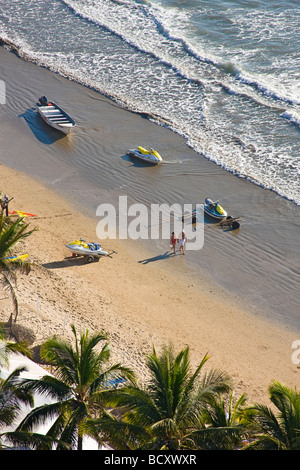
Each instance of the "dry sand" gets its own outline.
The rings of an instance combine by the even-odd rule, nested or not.
[[[66,338],[72,338],[70,325],[74,323],[78,330],[108,331],[114,360],[118,360],[135,369],[141,381],[145,379],[145,355],[151,351],[153,344],[159,350],[164,345],[173,344],[176,351],[185,346],[190,345],[192,365],[197,365],[207,351],[211,355],[205,370],[213,368],[224,370],[232,376],[237,395],[246,391],[250,403],[255,401],[269,403],[267,389],[272,380],[278,380],[290,386],[298,385],[300,371],[292,361],[292,342],[297,339],[294,333],[247,311],[235,297],[220,301],[216,292],[203,283],[193,282],[188,275],[182,278],[176,274],[176,267],[180,261],[181,255],[170,258],[167,268],[163,269],[154,263],[143,264],[137,261],[148,255],[137,244],[135,252],[127,241],[108,240],[102,244],[105,249],[117,251],[110,257],[103,258],[98,262],[88,264],[81,258],[72,259],[71,254],[65,247],[66,243],[83,236],[88,241],[95,241],[96,219],[90,218],[77,211],[71,204],[39,182],[0,164],[1,180],[1,190],[15,196],[9,208],[22,210],[37,214],[36,218],[27,219],[31,227],[38,226],[39,230],[18,247],[19,254],[27,252],[36,264],[29,275],[19,276],[17,289],[20,308],[18,322],[34,330],[36,337],[35,346],[53,335],[62,335]],[[8,319],[12,303],[1,291],[0,321]]]

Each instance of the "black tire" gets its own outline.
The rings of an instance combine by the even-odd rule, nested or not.
[[[94,261],[94,257],[92,255],[88,255],[86,258],[87,263],[92,263]]]

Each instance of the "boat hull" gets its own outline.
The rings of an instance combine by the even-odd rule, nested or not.
[[[101,256],[105,256],[109,254],[107,252],[101,248],[102,247],[98,244],[91,243],[87,243],[83,241],[76,241],[68,244],[65,246],[73,253],[82,256],[90,256],[100,258]],[[99,245],[97,249],[96,245]]]
[[[38,105],[37,110],[43,121],[51,127],[67,135],[74,128],[76,124],[74,120],[64,111],[58,106],[55,103],[51,102],[51,104],[45,105]]]
[[[132,149],[128,151],[128,154],[148,163],[156,165],[162,162],[162,158],[161,157],[157,152],[152,150],[150,151],[146,150],[141,147],[136,148],[138,149]]]
[[[29,255],[30,254],[22,254],[24,255],[13,256],[5,258],[5,259],[9,259],[11,261],[20,261],[24,262],[28,259]]]
[[[36,217],[36,215],[34,214],[29,213],[17,210],[12,210],[14,211],[9,211],[9,216],[27,217]]]
[[[206,214],[213,218],[217,220],[222,220],[227,217],[227,213],[223,208],[223,212],[222,213],[218,213],[217,210],[212,210],[205,204],[201,204],[201,206]]]

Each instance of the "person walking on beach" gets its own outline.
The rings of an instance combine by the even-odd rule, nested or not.
[[[177,239],[174,232],[173,231],[171,237],[170,242],[170,246],[174,254],[175,254],[176,245],[177,241]]]
[[[185,254],[185,243],[187,242],[187,238],[184,230],[183,229],[180,237],[180,251],[181,251],[184,256]]]
[[[5,211],[6,217],[8,217],[8,204],[9,202],[7,194],[3,194],[5,195],[3,196],[1,202],[1,206],[4,213],[4,209]]]

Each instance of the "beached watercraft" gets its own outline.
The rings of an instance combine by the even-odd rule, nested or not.
[[[101,245],[98,243],[90,243],[83,241],[85,240],[79,239],[81,240],[76,240],[67,244],[66,247],[70,250],[71,250],[73,255],[76,256],[83,256],[86,258],[87,262],[92,262],[96,258],[101,258],[99,257],[108,255],[108,252],[102,249]]]
[[[27,217],[37,217],[35,216],[37,215],[33,214],[18,210],[11,210],[13,211],[9,211],[9,216]]]
[[[211,199],[207,198],[205,200],[205,204],[202,204],[203,209],[206,214],[214,218],[219,220],[223,220],[226,216],[227,218],[227,213],[223,208],[218,202],[213,202]]]
[[[11,261],[20,261],[25,262],[29,256],[29,254],[22,254],[24,255],[13,256],[5,258],[5,259],[9,259]]]
[[[162,158],[157,151],[153,150],[152,148],[148,150],[138,145],[137,149],[129,150],[128,153],[130,155],[138,158],[142,160],[150,163],[157,164],[162,162]]]
[[[76,124],[74,120],[64,111],[57,105],[53,102],[48,102],[47,97],[41,97],[37,106],[37,110],[41,117],[47,124],[56,129],[66,134],[68,134],[71,130]]]

